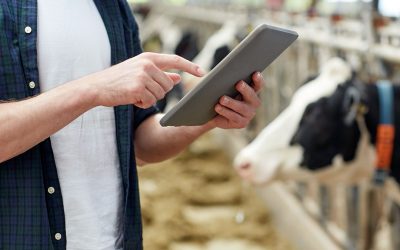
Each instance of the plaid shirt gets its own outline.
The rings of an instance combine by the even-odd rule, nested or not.
[[[52,249],[57,250],[66,249],[67,242],[65,228],[65,220],[62,196],[50,140],[48,139],[26,152],[0,165],[0,250],[48,250]],[[0,0],[0,100],[19,100],[40,94],[36,45],[37,25],[37,0]],[[145,119],[156,112],[154,108],[142,110],[130,105],[115,107],[115,114],[117,134],[117,143],[125,200],[123,219],[124,225],[124,249],[142,249],[142,229],[137,175],[133,144],[134,129]],[[107,30],[111,46],[112,64],[120,62],[141,52],[137,25],[125,0],[94,0]]]

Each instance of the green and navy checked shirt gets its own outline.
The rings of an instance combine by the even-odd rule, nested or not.
[[[50,138],[26,152],[0,165],[0,250],[59,250],[66,249],[67,242],[65,230],[65,221],[62,196],[51,146]],[[40,94],[36,44],[37,28],[37,0],[0,0],[0,101],[20,100]],[[124,227],[124,250],[132,250],[142,249],[142,229],[137,175],[133,144],[135,128],[145,119],[157,111],[153,108],[144,110],[128,105],[115,108],[117,146],[119,156],[125,200],[123,219]],[[125,0],[94,0],[107,30],[111,46],[112,65],[141,53],[137,25]]]

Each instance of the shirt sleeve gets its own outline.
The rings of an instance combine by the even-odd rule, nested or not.
[[[159,109],[154,106],[151,107],[147,109],[143,109],[136,107],[134,107],[134,129],[136,130],[142,122],[151,116],[156,114],[160,112]]]

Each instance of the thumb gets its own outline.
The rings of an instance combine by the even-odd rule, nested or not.
[[[181,81],[181,77],[180,75],[176,73],[172,73],[166,72],[167,76],[173,81],[175,85],[177,84]]]

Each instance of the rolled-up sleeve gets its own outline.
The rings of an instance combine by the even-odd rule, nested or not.
[[[153,106],[147,109],[143,109],[135,107],[134,114],[134,129],[136,130],[143,121],[147,119],[147,118],[160,112],[156,107]]]

